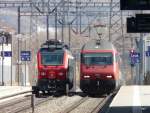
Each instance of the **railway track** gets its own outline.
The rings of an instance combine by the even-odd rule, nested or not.
[[[89,97],[84,97],[78,101],[68,108],[63,111],[62,113],[69,113],[75,109],[80,105],[89,99]]]
[[[21,98],[21,97],[16,99],[12,101],[6,102],[8,103],[4,103],[1,105],[0,103],[0,113],[18,113],[30,111],[30,112],[34,112],[34,107],[37,107],[38,105],[45,104],[43,103],[50,101],[48,100],[52,100],[56,99],[52,96],[50,96],[46,98],[35,98],[33,94],[32,96],[31,94],[27,96]],[[110,96],[99,98],[92,98],[87,96],[80,99],[80,100],[76,102],[72,105],[63,111],[59,112],[60,113],[79,113],[77,112],[86,113],[98,113],[109,99],[112,95],[108,95]]]
[[[79,101],[75,103],[71,106],[63,111],[62,113],[74,113],[81,112],[82,113],[82,112],[87,113],[97,113],[102,109],[105,104],[112,96],[112,95],[112,94],[105,97],[99,98],[95,98],[85,97],[80,100]],[[86,102],[87,104],[88,102],[90,106],[88,106],[86,106]],[[87,112],[86,111],[85,109],[87,109],[87,107],[89,107],[89,111],[88,109]],[[84,103],[85,105],[83,105]],[[94,104],[95,103],[97,104]]]
[[[21,98],[17,99],[10,100],[9,102],[6,102],[0,105],[0,109],[4,109],[6,107],[12,106],[12,104],[13,102],[13,105],[16,104],[23,102],[29,99],[25,98],[19,99]]]
[[[30,95],[21,99],[16,99],[18,100],[11,101],[2,105],[0,105],[0,113],[17,113],[30,109],[32,109],[32,112],[34,112],[34,107],[39,105],[50,100],[55,99],[51,96],[46,98],[35,98],[34,100],[34,96]]]
[[[104,105],[112,98],[112,94],[110,95],[109,95],[100,102],[99,103],[90,113],[96,113],[100,112]]]

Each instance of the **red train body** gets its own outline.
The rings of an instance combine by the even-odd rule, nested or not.
[[[70,89],[73,87],[74,71],[74,58],[71,53],[66,47],[63,43],[61,43],[58,41],[54,41],[50,40],[43,44],[41,48],[39,50],[37,54],[38,75],[38,78],[36,86],[34,87],[34,91],[37,95],[41,90],[44,94],[46,92],[44,91],[51,92],[57,92],[59,91],[66,92],[67,84],[69,89]]]
[[[120,82],[121,75],[120,71],[119,60],[119,56],[117,51],[111,43],[107,41],[103,40],[91,40],[90,42],[86,43],[83,47],[81,51],[81,56],[80,75],[80,87],[83,92],[88,93],[109,93],[119,86]]]

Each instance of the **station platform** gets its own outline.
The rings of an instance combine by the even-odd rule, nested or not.
[[[29,87],[19,86],[0,86],[0,101],[7,98],[14,96],[15,96],[26,93],[30,93],[32,91],[32,87],[27,86]]]
[[[122,86],[110,105],[107,113],[150,113],[150,86],[146,85],[148,86]]]

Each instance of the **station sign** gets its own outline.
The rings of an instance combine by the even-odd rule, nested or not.
[[[140,53],[134,52],[132,53],[130,53],[130,57],[133,58],[140,58]]]
[[[148,50],[149,52],[150,50],[150,46],[147,46]]]
[[[133,51],[134,52],[130,52],[130,60],[131,66],[133,66],[137,63],[140,63],[140,53]]]
[[[131,58],[131,61],[134,65],[136,63],[140,63],[140,58]]]
[[[31,51],[21,51],[20,57],[21,55],[21,61],[31,61]]]
[[[145,51],[145,53],[146,57],[150,57],[150,46],[147,46],[147,49],[149,50]]]
[[[146,51],[145,53],[146,57],[150,57],[150,51]]]
[[[1,56],[4,57],[12,57],[12,51],[1,51]]]

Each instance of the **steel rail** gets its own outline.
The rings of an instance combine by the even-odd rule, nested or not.
[[[2,97],[0,99],[1,100],[8,98],[17,96],[23,94],[31,93],[33,91],[25,91],[23,92],[17,93],[10,95]]]
[[[109,95],[101,101],[99,103],[90,113],[99,113],[99,112],[104,106],[107,102],[107,101],[111,99],[109,98],[112,98],[112,94]]]
[[[78,101],[76,102],[74,103],[76,104],[74,104],[68,108],[63,111],[62,113],[69,113],[75,109],[80,105],[89,99],[89,97],[87,96],[85,97],[84,97]]]
[[[26,101],[30,99],[29,97],[23,99],[19,100],[21,99],[14,100],[4,103],[1,105],[0,104],[0,109],[5,109],[3,108],[8,107],[22,102]]]
[[[32,101],[31,104],[28,102],[30,100],[25,100],[26,102],[25,101],[24,106],[15,107],[15,108],[10,111],[6,112],[9,113],[17,113],[22,112],[28,110],[30,110],[33,106],[32,105]],[[44,103],[50,100],[51,100],[55,99],[51,96],[50,97],[43,99],[42,97],[40,100],[36,100],[34,104],[33,102],[34,106],[34,107]],[[13,103],[12,104],[14,107]],[[15,103],[18,104],[19,104],[19,103]],[[20,104],[21,104],[22,103],[20,103]]]

